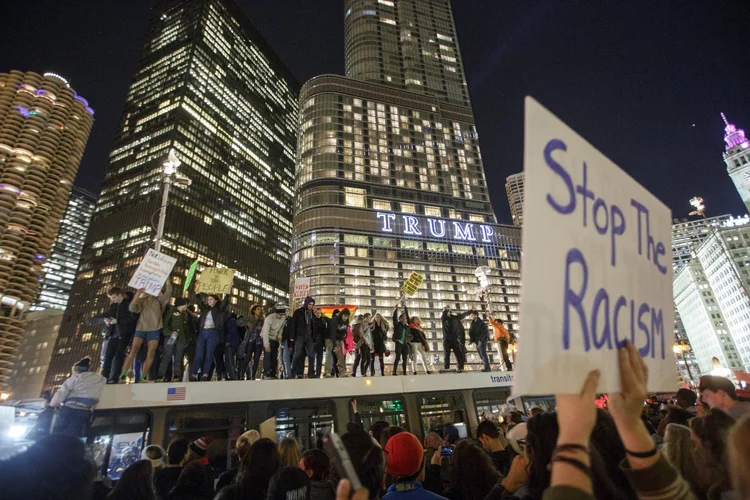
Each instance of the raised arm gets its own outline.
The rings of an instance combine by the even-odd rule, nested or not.
[[[172,296],[172,287],[171,280],[167,279],[164,293],[157,298],[161,304],[163,310],[170,303]]]
[[[224,311],[228,308],[231,296],[232,295],[228,293],[226,294],[225,294],[220,304],[220,311]]]
[[[196,296],[196,305],[198,306],[199,310],[203,310],[205,306],[204,296],[203,293],[197,293]]]

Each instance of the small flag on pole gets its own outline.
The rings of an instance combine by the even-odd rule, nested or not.
[[[167,401],[185,401],[186,397],[186,387],[174,387],[167,389]]]

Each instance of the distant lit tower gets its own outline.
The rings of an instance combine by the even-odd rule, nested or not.
[[[48,257],[76,175],[93,122],[93,111],[85,100],[77,95],[64,78],[52,73],[40,74],[13,70],[8,73],[0,73],[0,388],[5,388],[25,326],[24,316],[37,295],[45,261]]]
[[[506,182],[506,191],[514,225],[521,226],[523,221],[523,210],[524,188],[524,173],[518,173],[507,177]]]
[[[723,113],[720,114],[725,124],[725,136],[726,148],[723,156],[727,166],[727,170],[735,185],[738,192],[750,212],[750,143],[746,137],[744,130],[737,128],[734,124],[730,124]]]

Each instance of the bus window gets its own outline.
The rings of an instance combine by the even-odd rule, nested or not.
[[[524,409],[527,415],[530,415],[531,410],[536,407],[541,408],[545,412],[554,412],[556,408],[556,405],[554,396],[530,397],[525,397],[525,396],[521,398],[523,403]]]
[[[474,393],[474,402],[475,402],[478,421],[487,420],[497,421],[499,417],[516,409],[515,405],[512,401],[507,399],[510,395],[510,391],[502,389],[488,389],[484,390],[476,390]]]
[[[114,481],[119,480],[124,470],[130,465],[140,459],[141,451],[148,441],[148,437],[150,430],[150,415],[144,412],[97,412],[89,429],[87,437],[87,449],[102,474]]]
[[[373,423],[380,420],[388,422],[389,424],[403,427],[408,430],[408,424],[406,416],[405,402],[403,396],[393,396],[388,399],[366,398],[356,398],[358,412],[365,430],[369,430]],[[353,410],[350,403],[349,414],[350,412],[350,421],[353,421]]]
[[[443,393],[439,395],[422,394],[418,399],[423,430],[423,435],[426,436],[429,432],[434,431],[443,437],[446,424],[453,424],[459,429],[460,437],[467,437],[464,435],[469,433],[463,400],[459,394]]]
[[[236,445],[236,441],[246,428],[246,408],[241,406],[215,409],[207,409],[199,408],[170,410],[167,415],[167,423],[166,442],[162,444],[167,448],[169,442],[178,437],[182,437],[192,441],[204,436],[210,436],[213,440],[208,449],[207,458],[211,467],[217,469],[229,469],[232,465],[231,461]]]
[[[322,400],[297,404],[271,405],[269,409],[269,417],[276,417],[276,429],[279,442],[288,436],[294,437],[304,450],[315,448],[319,438],[334,429],[335,421],[335,404],[329,400]]]

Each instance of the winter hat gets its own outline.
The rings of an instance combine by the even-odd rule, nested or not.
[[[343,316],[350,316],[350,312],[348,308],[345,308],[341,311],[340,315]]]
[[[279,314],[284,313],[286,313],[287,309],[287,307],[284,303],[280,302],[277,302],[274,308],[274,311]]]
[[[385,447],[385,451],[387,456],[386,465],[386,472],[391,475],[397,478],[409,477],[419,472],[422,466],[424,451],[422,445],[416,436],[407,432],[400,432],[389,439]]]
[[[90,357],[87,356],[78,361],[73,367],[76,371],[80,373],[89,371],[90,367]]]
[[[516,425],[511,429],[508,432],[506,437],[516,454],[523,455],[523,443],[518,443],[526,441],[527,431],[527,424],[523,422]]]
[[[180,297],[179,297],[175,299],[175,304],[174,302],[175,307],[179,307],[188,304],[188,300],[184,298]]]
[[[304,299],[303,307],[307,308],[310,303],[315,304],[315,300],[312,297],[308,296]]]
[[[310,500],[311,490],[310,479],[304,471],[298,467],[284,467],[278,470],[271,479],[268,489],[266,500]]]
[[[164,460],[165,454],[164,449],[157,445],[149,445],[142,450],[141,457],[142,460],[149,460],[154,468],[164,467]],[[157,458],[153,458],[149,457],[149,455],[156,457]]]
[[[208,449],[213,441],[213,438],[209,436],[205,436],[195,440],[195,441],[190,444],[190,448],[193,452],[202,457],[206,456]]]

